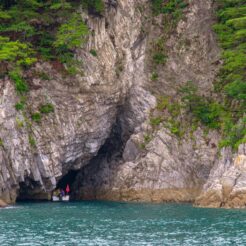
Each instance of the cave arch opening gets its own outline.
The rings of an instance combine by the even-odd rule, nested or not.
[[[48,201],[52,200],[52,195],[61,189],[66,190],[66,186],[69,185],[70,189],[70,200],[83,200],[85,196],[80,194],[84,192],[84,188],[91,184],[93,189],[99,187],[96,185],[101,183],[101,177],[98,172],[106,162],[109,165],[116,165],[120,164],[125,145],[130,136],[133,132],[132,128],[128,124],[127,118],[124,114],[125,112],[124,107],[119,107],[115,122],[112,126],[111,131],[107,138],[98,151],[95,156],[91,158],[87,164],[79,169],[73,169],[69,170],[66,165],[66,170],[63,170],[63,174],[59,179],[58,177],[56,185],[54,188],[54,183],[48,177],[47,179],[43,178],[42,183],[34,181],[30,178],[26,178],[22,183],[21,181],[19,189],[19,194],[17,197],[17,201]],[[93,197],[94,192],[89,196]],[[70,162],[67,166],[72,166]],[[109,175],[110,173],[106,174]]]
[[[17,193],[16,202],[27,202],[32,201],[30,202],[36,201],[40,201],[38,202],[45,201],[49,201],[50,199],[50,193],[44,190],[40,182],[34,180],[30,178],[25,178],[25,180],[24,181],[19,183],[19,188]]]
[[[74,181],[75,181],[78,174],[80,170],[71,170],[59,180],[57,184],[56,189],[61,189],[65,190],[67,185],[69,185],[70,188],[70,192],[74,192],[71,189],[72,189]]]

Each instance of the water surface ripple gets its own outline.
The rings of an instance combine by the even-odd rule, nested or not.
[[[170,245],[174,246],[179,245],[185,246],[196,245],[214,245],[218,246],[225,245],[246,245],[246,210],[205,209],[197,208],[184,204],[164,204],[160,205],[146,204],[115,203],[107,202],[78,202],[76,203],[21,203],[11,208],[5,209],[0,209],[0,245],[3,246],[55,246],[72,246],[76,245],[101,246],[108,246],[127,245],[131,246],[140,245]]]

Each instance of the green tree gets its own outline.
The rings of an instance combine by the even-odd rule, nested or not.
[[[61,25],[56,36],[56,41],[54,42],[54,46],[59,49],[61,49],[65,47],[71,50],[75,50],[74,49],[79,47],[83,44],[85,43],[88,32],[89,34],[88,28],[84,22],[79,14],[74,14],[71,18],[67,23]]]

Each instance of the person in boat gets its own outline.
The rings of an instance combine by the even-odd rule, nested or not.
[[[60,193],[58,189],[57,189],[53,191],[53,196],[57,196],[58,197]]]
[[[67,183],[66,190],[66,195],[69,195],[70,191],[69,183],[68,185]]]
[[[65,195],[65,193],[63,189],[60,189],[60,197],[66,196]]]

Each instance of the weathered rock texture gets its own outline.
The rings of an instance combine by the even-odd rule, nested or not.
[[[149,90],[156,92],[161,92],[170,95],[176,95],[178,86],[179,86],[188,81],[192,81],[198,85],[202,94],[210,94],[216,74],[218,70],[219,56],[220,52],[216,41],[216,37],[212,30],[212,26],[214,23],[214,8],[213,1],[207,0],[198,0],[194,1],[190,0],[189,5],[184,12],[184,17],[179,22],[176,29],[166,41],[166,47],[168,59],[166,65],[158,70],[159,79],[157,81],[149,83]],[[151,47],[153,42],[155,42],[157,38],[163,36],[163,26],[168,25],[160,16],[155,17],[151,26],[148,42],[150,52],[152,51]],[[149,61],[146,68],[149,73],[154,72]],[[154,54],[148,54],[151,56]]]
[[[187,133],[184,138],[180,140],[163,127],[153,132],[147,122],[136,128],[134,133],[127,142],[124,150],[120,153],[121,157],[114,158],[114,154],[101,154],[87,166],[83,170],[77,179],[75,187],[78,192],[74,196],[85,199],[100,199],[161,202],[166,201],[193,202],[200,192],[209,175],[210,171],[217,159],[219,134],[214,131],[206,135],[200,127],[191,138],[187,127]],[[185,17],[179,22],[176,30],[167,41],[168,59],[166,65],[158,67],[159,80],[155,81],[148,80],[144,86],[154,93],[171,96],[176,96],[179,86],[190,80],[196,83],[203,94],[210,94],[212,90],[212,85],[219,67],[213,64],[219,63],[219,50],[211,28],[213,21],[213,8],[212,1],[190,1],[189,7],[185,12]],[[150,32],[148,37],[147,54],[151,52],[151,47],[154,39],[162,35],[163,27],[163,20],[157,16],[150,27]],[[145,135],[151,135],[151,140],[146,147],[146,151],[141,151],[140,146],[144,142]],[[145,72],[149,78],[152,71],[151,63],[147,55]]]
[[[3,202],[5,201],[0,200],[0,208],[3,208],[7,206],[7,203]]]
[[[81,198],[92,199],[90,198],[135,201],[150,201],[154,202],[167,201],[184,201],[189,202],[193,201],[200,191],[204,183],[207,179],[215,160],[217,149],[212,147],[217,144],[216,134],[211,133],[207,137],[207,141],[205,141],[202,131],[198,130],[195,134],[195,140],[185,139],[180,142],[166,130],[160,130],[153,136],[153,140],[147,145],[145,153],[140,153],[139,147],[143,137],[143,129],[139,129],[140,133],[131,136],[125,147],[123,155],[123,160],[119,161],[118,159],[112,161],[107,155],[105,159],[103,154],[90,165],[88,165],[77,179],[81,183],[77,186],[80,187],[79,194]]]
[[[237,208],[242,208],[246,206],[246,144],[241,144],[237,153],[233,154],[229,148],[224,148],[221,152],[221,156],[210,172],[209,178],[204,186],[202,194],[197,198],[195,202],[197,206],[216,207]]]
[[[117,7],[109,3],[105,18],[96,18],[84,16],[92,33],[90,37],[86,48],[77,51],[76,57],[83,62],[83,70],[84,76],[78,75],[74,78],[65,77],[49,64],[37,64],[33,71],[29,71],[25,76],[30,82],[31,91],[27,94],[27,114],[15,110],[15,105],[19,100],[12,82],[7,78],[0,81],[0,135],[1,139],[0,154],[0,195],[5,201],[10,202],[15,200],[21,183],[21,197],[42,198],[47,197],[47,193],[55,188],[58,179],[72,169],[78,169],[87,164],[92,157],[96,155],[99,149],[108,137],[119,112],[119,106],[128,104],[138,108],[141,112],[131,123],[143,121],[150,105],[154,106],[155,98],[141,88],[141,84],[144,80],[144,63],[145,43],[141,34],[141,15],[136,6],[139,1],[123,0],[117,2]],[[55,112],[43,117],[41,123],[36,123],[30,120],[30,112],[35,112],[41,104],[51,102],[55,108]],[[50,80],[42,80],[38,77],[33,79],[33,74],[46,73],[50,76]],[[92,56],[88,51],[93,48],[97,50],[97,57]],[[35,140],[37,146],[33,146],[33,139]],[[138,103],[139,98],[146,98]],[[132,98],[126,102],[127,96]],[[131,114],[131,108],[126,114]],[[132,130],[130,124],[128,129]]]
[[[177,28],[167,40],[168,59],[166,64],[157,68],[159,76],[158,81],[151,81],[152,65],[150,61],[152,42],[163,33],[161,17],[157,17],[151,22],[148,0],[125,0],[111,1],[107,0],[105,17],[92,17],[82,13],[91,31],[87,46],[76,51],[76,58],[82,61],[81,73],[73,77],[63,76],[57,64],[39,63],[25,74],[31,89],[26,99],[27,105],[25,112],[16,111],[15,106],[19,99],[12,82],[6,77],[0,81],[0,198],[6,202],[14,202],[16,198],[49,199],[51,191],[56,187],[59,180],[72,170],[80,171],[72,187],[74,199],[99,199],[162,202],[166,201],[193,202],[200,206],[245,207],[246,192],[245,173],[246,146],[240,146],[239,153],[234,155],[229,149],[224,149],[219,157],[218,149],[219,133],[211,130],[207,135],[200,126],[192,135],[188,129],[183,139],[179,139],[163,127],[152,129],[149,124],[149,114],[156,104],[155,95],[177,96],[177,88],[190,79],[197,84],[201,94],[212,95],[212,84],[219,69],[219,49],[211,27],[213,22],[213,0],[190,0],[183,19],[178,23]],[[54,113],[43,115],[41,122],[37,124],[31,120],[31,113],[35,112],[41,104],[51,102],[55,109]],[[45,71],[51,80],[42,80],[37,75]],[[143,151],[141,144],[146,141],[146,133],[151,135]],[[96,57],[90,54],[92,48],[98,52]]]

